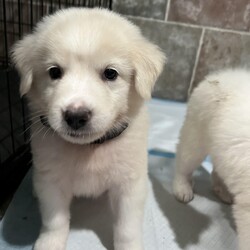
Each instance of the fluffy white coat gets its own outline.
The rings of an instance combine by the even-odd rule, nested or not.
[[[34,168],[33,180],[35,191],[39,200],[42,219],[42,227],[40,235],[34,246],[34,250],[60,250],[65,248],[69,227],[70,218],[69,207],[73,196],[87,196],[96,197],[103,193],[108,191],[114,216],[114,249],[119,250],[143,250],[142,227],[144,204],[146,195],[147,171],[147,134],[148,124],[144,100],[150,98],[152,89],[158,76],[162,70],[165,59],[164,55],[157,47],[144,38],[137,27],[124,18],[107,10],[73,8],[60,11],[40,22],[32,34],[25,37],[14,46],[12,57],[21,76],[21,84],[20,89],[21,95],[27,95],[32,118],[32,132],[31,139]],[[92,116],[87,126],[73,136],[63,117],[63,111],[70,105],[89,107],[92,112]],[[125,121],[129,123],[128,128],[118,137],[99,145],[89,144],[112,130],[120,126]],[[118,77],[112,81],[104,79],[103,73],[107,67],[114,69],[118,72]],[[60,66],[63,76],[59,79],[51,79],[49,73],[50,67]],[[47,117],[50,128],[43,125],[40,120],[41,115]]]
[[[250,166],[249,168],[250,159],[250,71],[239,69],[233,70],[226,70],[208,75],[203,82],[200,83],[191,96],[188,106],[186,118],[180,134],[180,140],[177,148],[175,177],[174,182],[174,192],[177,199],[183,202],[188,202],[193,198],[192,181],[192,173],[201,163],[206,156],[210,154],[214,167],[212,176],[213,182],[213,188],[216,194],[224,201],[228,203],[234,201],[233,212],[237,228],[239,240],[239,249],[244,250],[248,250],[250,245],[250,239],[249,235],[250,225]]]

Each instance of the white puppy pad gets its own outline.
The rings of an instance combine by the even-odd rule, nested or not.
[[[177,140],[178,140],[179,132],[185,117],[186,109],[186,103],[181,103],[169,101],[165,101],[156,99],[152,99],[148,104],[148,108],[150,115],[150,130],[148,144],[150,149],[157,149],[161,151],[171,152],[175,152]]]

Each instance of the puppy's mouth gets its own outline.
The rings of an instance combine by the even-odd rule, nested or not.
[[[104,142],[115,138],[122,134],[126,129],[128,126],[129,125],[127,121],[123,121],[125,122],[120,122],[112,128],[110,129],[100,137],[94,140],[89,142],[89,144],[100,144],[104,143]],[[89,132],[87,133],[83,132],[71,131],[66,131],[68,132],[64,133],[63,134],[72,138],[73,139],[81,139],[86,138],[90,139],[90,137],[94,136],[94,134]],[[45,126],[53,129],[52,126],[50,126],[48,119],[46,116],[40,116],[40,120],[43,125]]]
[[[83,133],[69,132],[65,134],[69,135],[68,136],[75,138],[82,138],[86,136],[87,135]]]

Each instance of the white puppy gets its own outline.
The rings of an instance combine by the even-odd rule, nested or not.
[[[146,193],[147,169],[147,134],[148,124],[144,100],[150,98],[152,89],[157,78],[162,70],[165,58],[163,53],[154,45],[144,38],[137,27],[124,18],[107,10],[95,9],[81,9],[74,8],[60,11],[40,22],[33,33],[27,36],[15,45],[13,51],[13,59],[21,76],[20,92],[27,95],[33,120],[32,125],[32,148],[34,168],[33,184],[39,200],[43,226],[39,237],[35,244],[34,250],[57,250],[65,248],[69,227],[70,216],[69,207],[73,196],[87,196],[96,197],[108,190],[114,216],[114,246],[116,250],[143,250],[142,237],[142,227],[144,204]]]
[[[250,239],[249,235],[250,227],[250,142],[250,71],[237,69],[235,70],[227,70],[212,74],[206,77],[194,91],[188,104],[186,119],[181,131],[179,144],[177,148],[176,163],[176,173],[174,181],[174,192],[177,199],[184,202],[188,202],[193,198],[192,183],[192,173],[201,163],[206,156],[210,154],[214,167],[214,172],[212,176],[214,183],[214,190],[223,201],[229,202],[233,201],[228,191],[233,195],[234,203],[233,212],[237,227],[239,242],[239,249],[246,250],[250,249]]]

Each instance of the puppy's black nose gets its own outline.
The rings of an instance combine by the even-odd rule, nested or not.
[[[68,107],[66,111],[64,113],[64,119],[66,122],[72,129],[77,130],[81,128],[86,125],[86,123],[90,120],[92,113],[89,109],[81,107],[77,108],[74,108]]]

